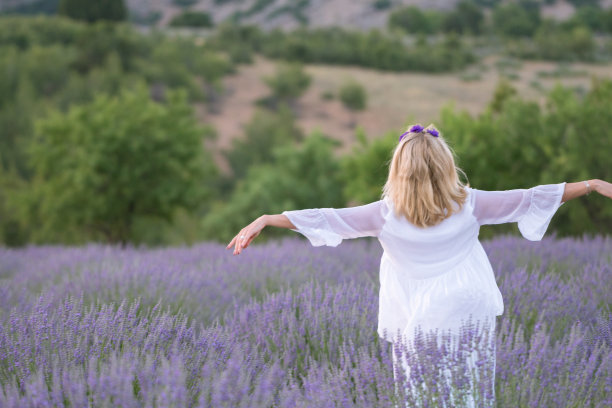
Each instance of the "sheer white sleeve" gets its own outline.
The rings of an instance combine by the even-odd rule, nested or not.
[[[366,205],[340,209],[328,208],[317,208],[283,212],[296,227],[293,231],[299,232],[308,238],[313,246],[338,246],[343,239],[347,239],[370,236],[378,236],[384,223],[384,211],[386,211],[386,204],[381,200]]]
[[[533,241],[541,240],[546,231],[553,216],[562,204],[561,200],[565,189],[565,182],[558,184],[541,185],[528,189],[521,189],[502,191],[486,191],[471,189],[471,197],[474,214],[480,225],[518,222],[518,227],[522,235],[527,239]]]

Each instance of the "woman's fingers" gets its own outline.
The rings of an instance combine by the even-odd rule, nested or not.
[[[240,231],[240,233],[233,238],[228,245],[227,248],[228,249],[234,245],[234,250],[233,254],[236,255],[241,253],[242,249],[248,247],[255,237],[256,238],[260,233],[263,226],[256,220]]]
[[[241,230],[239,234],[236,236],[235,241],[234,255],[235,255],[240,253],[240,249],[241,243],[242,238],[241,238],[244,234],[244,230]]]
[[[226,249],[228,249],[235,245],[236,241],[237,242],[239,234],[235,236],[230,242],[227,246]]]
[[[245,248],[249,246],[252,241],[259,235],[259,232],[256,233],[252,235],[245,241],[244,246]]]
[[[242,249],[242,247],[244,240],[245,234],[246,233],[242,232],[239,237],[236,248],[237,248],[237,253],[240,254]]]
[[[241,241],[241,246],[239,250],[240,254],[241,250],[249,246],[252,241],[260,234],[261,230],[257,231],[253,230],[247,230],[249,231],[245,231],[243,240],[242,238]]]
[[[253,238],[255,238],[251,236],[252,232],[249,230],[245,230],[240,233],[240,234],[238,238],[236,246],[237,248],[237,254],[240,254],[243,248],[246,248],[248,242]]]

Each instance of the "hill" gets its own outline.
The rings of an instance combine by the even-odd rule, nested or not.
[[[366,30],[373,28],[383,28],[386,24],[390,12],[402,6],[413,5],[426,9],[452,10],[460,0],[273,0],[126,0],[132,21],[139,23],[153,24],[164,27],[173,17],[185,9],[208,12],[216,23],[232,18],[248,24],[255,24],[265,29],[291,29],[304,24],[314,27],[336,26]],[[54,11],[59,0],[3,0],[0,4],[0,12],[50,13]],[[541,10],[544,17],[562,20],[569,18],[575,11],[574,5],[579,1],[554,0],[541,2]],[[600,0],[600,5],[604,8],[612,8],[612,0]],[[487,4],[495,3],[495,0],[480,0],[476,3]]]

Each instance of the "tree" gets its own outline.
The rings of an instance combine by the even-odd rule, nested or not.
[[[418,7],[414,6],[407,6],[396,10],[390,13],[388,20],[388,25],[391,29],[396,28],[405,32],[410,33],[432,34],[438,31],[442,15],[441,13],[434,11],[425,11]]]
[[[603,14],[602,19],[603,28],[609,33],[612,33],[612,8],[611,8],[601,13]]]
[[[579,60],[580,61],[593,61],[595,57],[596,43],[591,32],[587,27],[581,26],[576,27],[570,31],[564,30],[557,25],[553,25],[543,24],[537,31],[534,40],[539,58],[563,61]]]
[[[609,161],[612,156],[612,143],[610,143],[610,130],[612,126],[612,117],[609,113],[612,108],[612,80],[593,78],[589,92],[582,97],[578,96],[570,89],[557,85],[548,97],[549,114],[545,117],[544,128],[557,143],[549,147],[552,152],[550,163],[544,176],[546,182],[561,181],[574,181],[595,178],[606,180],[612,179],[612,168]],[[570,204],[552,224],[562,233],[579,235],[587,232],[595,234],[608,234],[612,226],[612,208],[605,197],[593,194]]]
[[[605,32],[606,30],[605,23],[606,25],[606,11],[602,10],[599,6],[586,6],[578,8],[572,17],[562,24],[566,29],[571,29],[580,26],[585,26],[596,32]]]
[[[127,17],[127,10],[123,0],[91,0],[87,1],[77,0],[61,0],[58,7],[58,13],[77,20],[81,20],[89,22],[94,22],[99,20],[118,21],[124,21]]]
[[[392,0],[375,0],[372,4],[375,10],[385,10],[389,8],[393,5],[392,2]]]
[[[511,98],[517,95],[517,91],[508,80],[502,79],[498,83],[495,89],[492,100],[489,105],[492,112],[498,113],[502,111],[504,103]]]
[[[180,7],[188,7],[193,5],[199,2],[199,0],[173,0],[172,2],[176,5]]]
[[[367,95],[365,90],[363,86],[359,83],[353,80],[348,80],[350,81],[345,82],[340,89],[339,94],[340,99],[345,106],[349,109],[353,111],[361,110],[365,109],[367,102]]]
[[[192,27],[209,28],[213,26],[213,22],[211,18],[210,14],[203,12],[189,11],[185,11],[180,14],[172,18],[169,25],[175,27]]]
[[[462,0],[457,5],[455,10],[446,15],[442,24],[444,31],[449,32],[461,33],[480,34],[482,30],[484,19],[484,14],[480,7],[470,0]]]
[[[302,64],[290,63],[284,63],[278,67],[276,75],[263,79],[270,88],[272,92],[272,96],[277,102],[284,102],[292,105],[308,88],[311,82],[311,77],[303,69]]]
[[[365,134],[362,128],[358,128],[356,135],[359,142],[353,149],[351,153],[343,157],[341,163],[341,177],[344,187],[343,191],[344,195],[347,200],[361,204],[365,204],[381,199],[382,189],[387,179],[389,169],[388,165],[391,159],[394,148],[397,146],[397,136],[396,132],[390,132],[381,137],[368,142]]]
[[[493,12],[493,23],[495,31],[503,35],[511,37],[531,36],[535,33],[539,26],[541,21],[539,6],[529,1],[523,1],[519,3],[501,3],[496,6]]]
[[[339,179],[339,164],[333,153],[333,148],[339,143],[319,133],[313,133],[297,148],[293,145],[286,145],[273,148],[273,158],[271,162],[252,166],[244,179],[240,181],[227,202],[218,202],[203,220],[204,237],[229,241],[237,231],[262,214],[271,214],[293,209],[343,206],[342,189]],[[271,230],[269,234],[273,235],[279,232]]]
[[[258,164],[268,163],[272,161],[274,148],[284,145],[292,144],[303,139],[302,130],[297,127],[293,113],[286,105],[282,105],[276,113],[265,110],[257,110],[252,119],[245,127],[245,138],[233,139],[232,144],[232,149],[224,152],[232,170],[234,180],[243,178],[246,174],[249,167]]]
[[[91,103],[71,108],[68,113],[56,112],[36,124],[36,139],[30,150],[30,162],[35,172],[32,196],[34,211],[42,225],[37,239],[44,241],[64,241],[61,231],[73,229],[87,239],[104,239],[109,242],[123,244],[136,238],[133,234],[133,222],[140,217],[154,218],[170,221],[174,210],[180,207],[191,209],[201,207],[203,199],[207,198],[209,177],[216,171],[202,145],[203,137],[211,135],[211,131],[198,125],[183,91],[169,92],[165,106],[152,101],[145,86],[139,84],[134,91],[125,91],[117,97],[99,96]]]
[[[27,243],[27,232],[22,224],[20,215],[21,207],[21,197],[25,188],[27,188],[27,183],[13,171],[5,171],[0,164],[0,243],[9,246],[19,246]]]

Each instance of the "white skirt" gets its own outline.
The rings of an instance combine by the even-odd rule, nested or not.
[[[421,279],[410,278],[407,272],[396,268],[385,256],[381,259],[378,331],[380,337],[390,339],[402,333],[409,338],[419,327],[422,331],[437,330],[458,330],[461,320],[471,316],[487,319],[487,316],[501,315],[504,309],[502,295],[496,283],[494,273],[486,254],[480,243],[476,242],[465,259],[461,262],[433,277]]]

